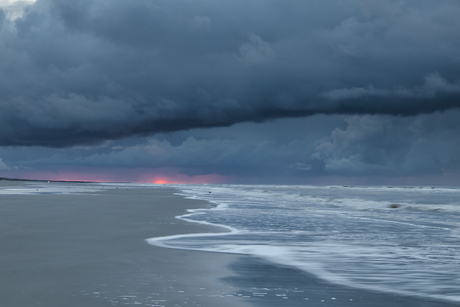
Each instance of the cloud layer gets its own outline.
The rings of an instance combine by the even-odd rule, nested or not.
[[[316,114],[366,114],[413,115],[460,107],[460,18],[460,5],[455,1],[398,1],[394,0],[366,1],[357,0],[321,1],[238,0],[225,2],[208,0],[185,1],[135,0],[131,1],[113,0],[39,0],[26,8],[23,17],[12,19],[0,10],[0,146],[14,145],[62,147],[84,144],[99,144],[105,141],[133,136],[198,128],[227,126],[242,122],[259,122],[282,117],[298,117]],[[317,151],[309,155],[317,160],[300,161],[292,167],[316,170],[346,167],[354,159],[340,160],[334,153],[343,135],[338,132],[330,137],[336,140],[317,144]],[[190,139],[183,143],[192,153],[194,147],[208,147],[211,153],[221,146],[238,147],[229,143],[209,144],[201,140]],[[174,156],[175,147],[159,140],[151,142],[150,147],[168,151]],[[232,155],[227,152],[227,157],[215,155],[212,159],[223,161]],[[258,144],[252,151],[262,150],[263,145]],[[364,164],[366,154],[362,152],[360,157]]]
[[[460,129],[458,122],[460,110],[442,113],[405,117],[382,115],[345,116],[317,115],[303,119],[285,119],[261,124],[245,123],[226,128],[202,129],[158,135],[154,137],[136,138],[107,142],[99,146],[66,148],[61,149],[14,147],[0,149],[0,155],[4,160],[3,168],[8,167],[8,174],[19,174],[42,169],[59,173],[67,173],[72,170],[97,168],[99,173],[110,172],[114,173],[112,180],[128,180],[141,181],[150,174],[183,174],[191,177],[215,174],[229,177],[228,182],[246,182],[255,177],[254,182],[272,183],[277,182],[288,183],[317,182],[318,178],[338,176],[345,178],[362,178],[360,183],[372,182],[372,177],[383,177],[388,178],[377,182],[393,184],[400,178],[419,178],[408,182],[420,182],[421,178],[438,178],[425,180],[425,184],[442,183],[459,184],[458,175],[460,171]]]

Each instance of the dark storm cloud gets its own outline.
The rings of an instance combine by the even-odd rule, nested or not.
[[[261,124],[247,123],[238,124],[231,127],[210,129],[196,129],[168,134],[159,134],[154,137],[136,138],[108,142],[98,146],[65,148],[61,149],[14,147],[0,149],[0,155],[3,159],[3,169],[22,170],[44,169],[58,172],[67,168],[94,167],[109,169],[149,169],[151,174],[160,173],[162,168],[169,168],[190,176],[216,174],[240,177],[259,177],[258,182],[269,182],[279,178],[295,177],[297,181],[322,176],[366,177],[373,176],[387,176],[391,185],[395,178],[433,176],[443,177],[451,175],[457,178],[460,171],[460,127],[458,123],[459,109],[448,112],[404,117],[385,115],[342,116],[317,115],[304,119],[284,119]]]
[[[281,1],[277,0],[225,1],[97,0],[39,0],[27,8],[23,17],[12,21],[1,14],[0,75],[0,145],[37,145],[54,147],[99,143],[104,140],[201,127],[220,127],[246,121],[259,122],[274,118],[307,116],[319,113],[330,114],[373,114],[412,115],[460,107],[460,35],[460,4],[456,1],[365,1],[357,0],[335,1]]]

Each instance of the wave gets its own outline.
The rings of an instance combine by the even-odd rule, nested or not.
[[[216,204],[216,208],[195,210],[177,218],[192,222],[228,228],[228,233],[180,235],[146,239],[149,244],[171,248],[249,255],[266,259],[274,263],[291,266],[332,283],[363,289],[408,295],[460,303],[460,273],[455,268],[460,261],[459,245],[460,227],[459,210],[451,195],[444,200],[445,204],[416,203],[412,189],[393,190],[388,187],[339,188],[340,191],[366,191],[361,195],[336,193],[316,195],[327,190],[338,190],[330,187],[252,186],[225,185],[213,186],[182,185],[179,194],[187,198],[207,200]],[[407,197],[406,201],[396,203],[381,196],[382,191],[390,193],[389,198]],[[447,188],[436,191],[441,194],[458,193],[456,189]],[[421,189],[423,193],[434,193],[429,189]],[[370,191],[375,194],[365,194]]]

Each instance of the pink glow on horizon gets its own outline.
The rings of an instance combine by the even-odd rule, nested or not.
[[[78,169],[53,171],[9,170],[0,173],[0,177],[37,180],[68,181],[114,182],[152,183],[157,184],[201,184],[226,183],[235,182],[237,178],[215,174],[194,176],[190,176],[178,173],[177,171],[165,169],[160,170],[144,169],[114,169],[92,168],[80,168]]]
[[[194,176],[190,176],[182,174],[174,174],[167,176],[154,176],[150,179],[145,179],[139,182],[149,183],[162,184],[213,184],[231,182],[231,177],[214,174]]]

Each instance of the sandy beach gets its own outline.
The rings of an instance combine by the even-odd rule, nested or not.
[[[189,209],[210,206],[203,202],[183,199],[172,195],[173,189],[128,189],[119,187],[91,194],[63,195],[0,195],[0,274],[1,278],[0,297],[0,306],[16,307],[37,306],[95,307],[128,305],[149,306],[247,306],[240,298],[224,295],[235,292],[231,286],[223,284],[220,279],[231,274],[226,267],[238,257],[229,255],[168,249],[151,246],[145,242],[145,238],[183,233],[223,231],[218,228],[185,222],[174,218]],[[0,181],[2,187],[26,186],[30,183]],[[75,184],[62,184],[70,187]]]
[[[11,307],[43,306],[50,307],[95,307],[132,305],[157,307],[166,306],[238,307],[255,306],[343,306],[366,307],[370,306],[425,307],[448,307],[456,304],[356,289],[329,284],[305,273],[288,267],[280,267],[259,259],[246,256],[162,248],[147,244],[145,238],[181,234],[226,231],[221,228],[180,220],[173,217],[186,213],[187,209],[211,207],[208,202],[185,199],[172,194],[177,190],[166,188],[142,188],[102,186],[101,191],[89,193],[22,195],[0,194],[0,306]],[[0,188],[14,189],[47,185],[42,183],[0,181]],[[71,190],[83,185],[75,183],[50,183]]]

